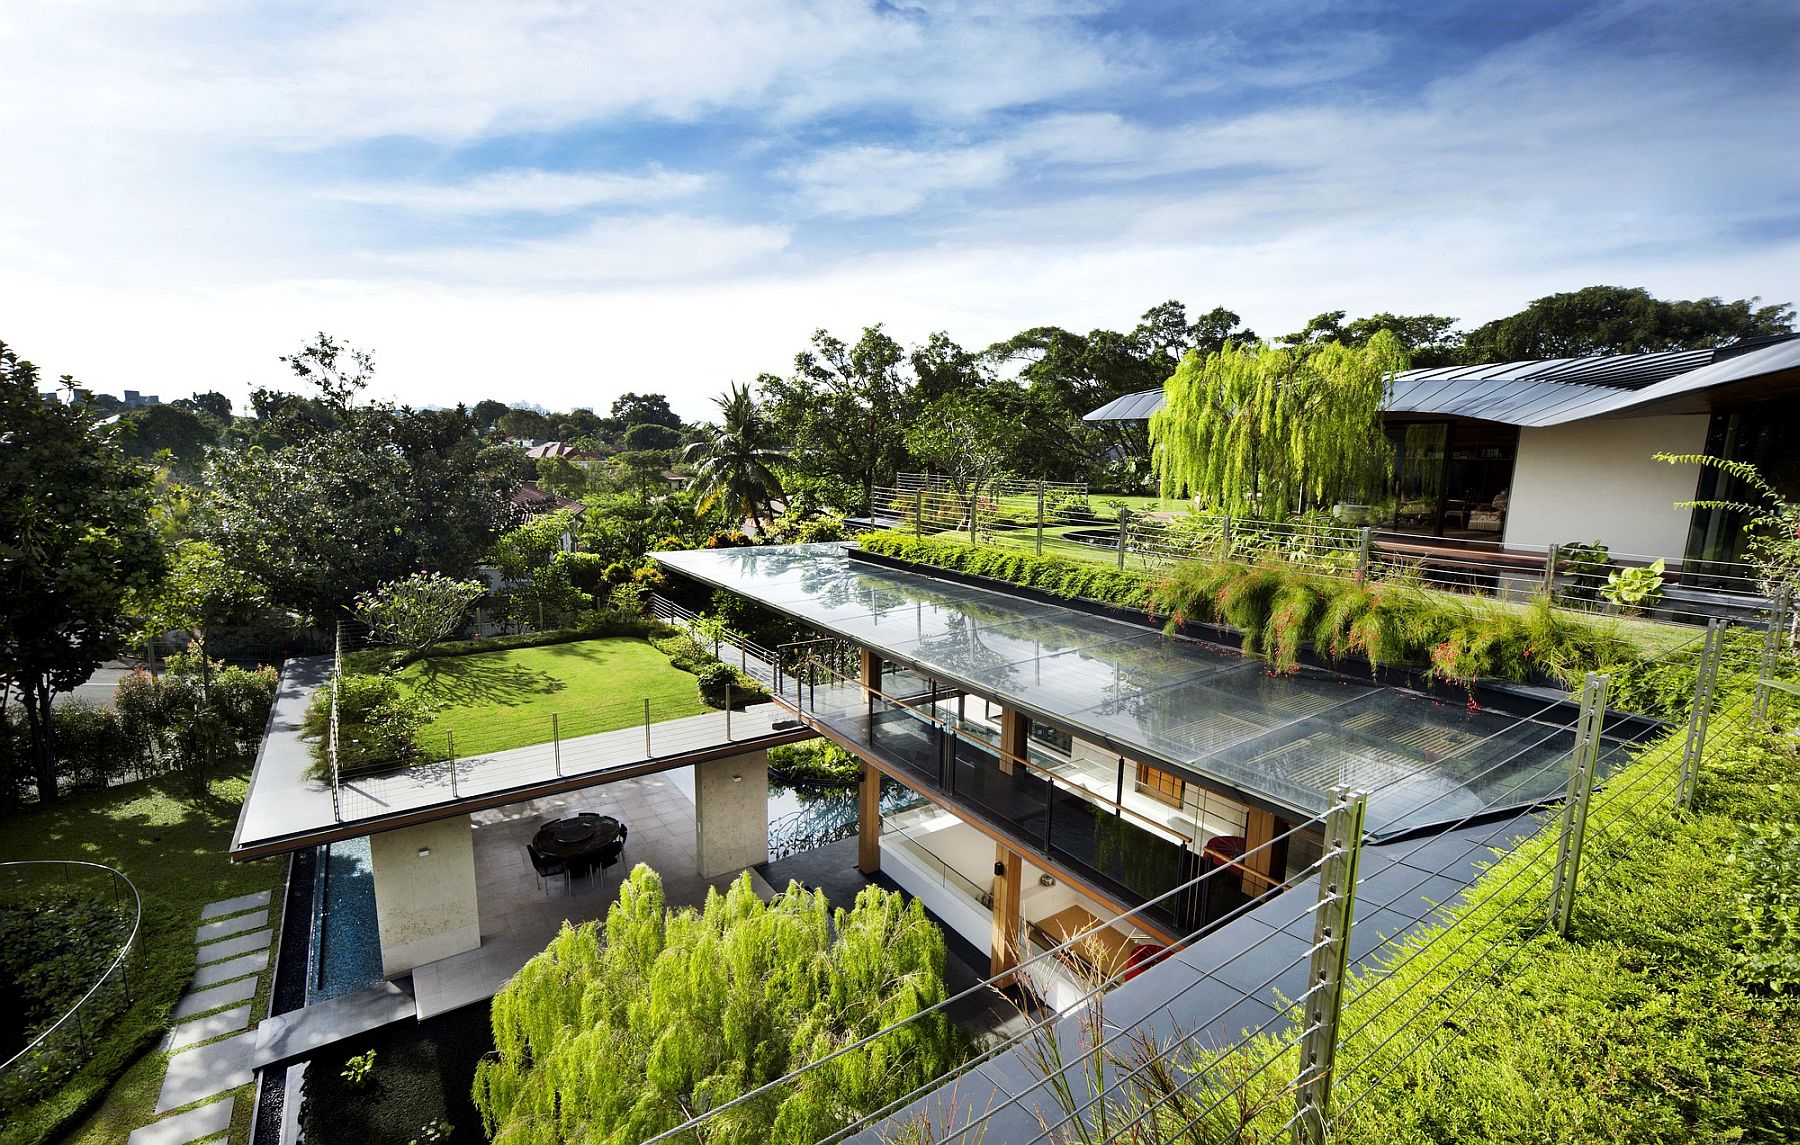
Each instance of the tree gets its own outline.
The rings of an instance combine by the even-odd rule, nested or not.
[[[774,443],[771,428],[758,410],[748,386],[733,383],[726,394],[714,399],[721,412],[721,424],[702,428],[700,439],[688,445],[683,459],[695,467],[695,485],[701,499],[699,508],[702,514],[719,504],[734,527],[748,515],[760,530],[771,501],[784,496],[776,468],[787,460],[787,454]]]
[[[662,426],[672,430],[679,430],[682,425],[680,418],[671,409],[665,395],[649,393],[643,394],[628,392],[614,400],[610,407],[610,419],[616,432],[622,434],[633,426],[649,424]]]
[[[128,411],[119,417],[119,445],[127,455],[150,463],[159,463],[165,453],[171,473],[191,481],[202,472],[208,450],[218,443],[221,426],[208,416],[176,405],[159,404]]]
[[[963,509],[972,545],[977,539],[975,512],[984,486],[1000,472],[1011,452],[1016,425],[970,395],[954,395],[940,399],[925,408],[906,432],[908,448],[932,469],[946,478]]]
[[[1167,384],[1164,405],[1150,419],[1151,453],[1164,497],[1192,495],[1216,511],[1273,519],[1285,518],[1309,497],[1317,504],[1361,489],[1377,459],[1386,456],[1379,411],[1392,376],[1406,367],[1406,354],[1395,335],[1386,330],[1376,333],[1365,348],[1349,348],[1337,342],[1290,348],[1231,345],[1204,358],[1191,353]]]
[[[0,636],[0,717],[14,687],[22,694],[38,798],[47,803],[58,796],[50,706],[54,693],[80,685],[106,660],[118,654],[131,630],[127,602],[132,591],[147,591],[167,569],[163,543],[151,520],[151,472],[125,456],[86,407],[44,400],[38,393],[38,370],[0,342]]]
[[[151,639],[173,630],[185,632],[198,659],[197,686],[192,693],[192,710],[181,713],[181,739],[187,748],[179,756],[196,795],[205,791],[229,725],[214,697],[210,635],[220,626],[247,618],[264,600],[261,587],[230,566],[216,546],[204,540],[188,538],[174,544],[168,574],[151,590],[132,593],[128,607],[137,621],[138,639]],[[166,499],[161,511],[165,536],[175,527]]]
[[[498,420],[497,427],[501,433],[510,438],[527,441],[543,438],[548,432],[549,424],[547,416],[532,409],[514,408],[509,410]]]
[[[676,449],[681,443],[681,433],[666,426],[654,423],[640,423],[632,426],[625,432],[622,443],[626,451],[668,451]]]
[[[372,353],[343,344],[321,331],[313,341],[295,354],[281,357],[296,377],[317,387],[320,392],[320,400],[330,409],[339,414],[349,411],[372,380],[375,366]]]
[[[865,328],[855,345],[849,345],[822,329],[814,332],[811,350],[797,353],[793,379],[769,379],[768,390],[776,419],[798,445],[796,460],[813,475],[833,477],[861,487],[863,508],[872,507],[874,485],[891,477],[903,459],[903,387],[899,367],[906,357],[901,346],[878,325]]]
[[[206,391],[187,398],[177,399],[170,404],[175,407],[206,414],[214,418],[223,425],[229,425],[233,416],[233,404],[228,397],[217,391]]]
[[[509,407],[504,403],[491,399],[485,399],[476,403],[470,413],[478,429],[487,430],[493,429],[501,418],[508,412]]]
[[[574,509],[542,514],[506,531],[497,538],[487,559],[503,576],[516,618],[537,621],[540,627],[592,602],[572,584],[566,565],[555,560],[576,528]]]
[[[910,357],[914,380],[912,403],[916,406],[923,406],[949,395],[974,393],[984,389],[993,381],[991,368],[981,355],[968,351],[949,337],[947,333],[941,331],[931,334],[926,344],[913,350]]]
[[[1683,301],[1658,300],[1643,288],[1592,286],[1536,299],[1518,313],[1477,327],[1466,338],[1465,360],[1475,362],[1552,358],[1721,346],[1744,338],[1792,332],[1797,315],[1791,303],[1758,306],[1759,298],[1728,301],[1715,297]]]
[[[418,572],[400,580],[390,581],[357,598],[356,615],[377,635],[419,653],[458,632],[470,606],[486,592],[485,586],[479,581],[454,579],[436,573]]]
[[[658,874],[640,864],[625,881],[603,924],[568,925],[496,995],[491,1011],[496,1050],[478,1065],[473,1095],[489,1137],[516,1145],[576,1141],[639,1141],[930,1007],[944,999],[945,940],[918,903],[877,887],[864,888],[852,909],[831,911],[823,894],[793,884],[764,904],[743,875],[723,895],[710,890],[702,909],[667,910]],[[821,1065],[796,1082],[718,1116],[705,1140],[809,1144],[939,1076],[963,1060],[965,1044],[940,1010]]]

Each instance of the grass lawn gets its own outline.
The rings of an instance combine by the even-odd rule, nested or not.
[[[107,1030],[107,1037],[85,1069],[48,1100],[7,1119],[0,1140],[5,1145],[45,1140],[47,1131],[86,1105],[122,1075],[101,1106],[62,1140],[83,1145],[118,1142],[150,1120],[163,1075],[163,1056],[152,1047],[195,968],[194,928],[206,903],[264,889],[278,892],[286,865],[278,858],[240,865],[229,862],[225,854],[247,784],[247,769],[214,781],[206,798],[189,798],[181,777],[166,776],[68,797],[52,807],[32,810],[0,820],[0,860],[78,859],[114,865],[132,879],[145,901],[140,953],[131,966],[134,1006]],[[248,1086],[241,1096],[232,1140],[248,1140]]]
[[[563,739],[637,725],[644,719],[644,698],[650,698],[652,721],[659,722],[711,710],[700,700],[696,676],[673,667],[667,657],[646,641],[632,637],[614,637],[569,643],[427,659],[410,664],[397,675],[403,690],[437,708],[419,740],[429,752],[440,754],[446,750],[448,733],[453,733],[459,758],[550,741],[552,712],[557,714]]]

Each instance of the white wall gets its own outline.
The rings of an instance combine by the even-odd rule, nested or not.
[[[467,815],[372,835],[371,856],[384,975],[391,978],[425,964],[478,948],[481,942],[471,819]]]
[[[1703,453],[1710,417],[1704,414],[1584,421],[1561,426],[1522,429],[1504,536],[1506,544],[1542,546],[1568,542],[1603,542],[1617,554],[1639,554],[1679,559],[1685,548],[1691,510],[1673,508],[1675,502],[1693,498],[1699,477],[1694,466],[1673,466],[1653,459],[1656,452]]]

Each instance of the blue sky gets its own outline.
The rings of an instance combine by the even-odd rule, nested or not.
[[[975,347],[1035,324],[1122,328],[1164,298],[1236,308],[1258,331],[1278,335],[1323,309],[1433,311],[1479,323],[1547,292],[1601,282],[1646,286],[1663,295],[1800,299],[1800,8],[1790,2],[1696,3],[907,3],[645,2],[236,3],[225,0],[14,0],[0,9],[0,336],[45,368],[108,390],[243,392],[280,379],[278,358],[321,327],[375,350],[385,393],[418,404],[496,397],[603,408],[622,390],[662,389],[691,417],[728,381],[786,368],[815,326],[848,335],[876,321],[910,344],[940,328]]]

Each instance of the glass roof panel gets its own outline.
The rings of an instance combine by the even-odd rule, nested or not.
[[[913,664],[948,684],[1054,719],[1078,734],[1116,745],[1122,752],[1308,815],[1324,811],[1333,788],[1344,783],[1371,792],[1369,827],[1380,832],[1457,819],[1490,808],[1539,801],[1563,787],[1572,735],[1569,728],[1538,723],[1312,668],[1277,676],[1229,647],[1181,638],[1076,609],[851,558],[842,544],[656,553],[668,568],[776,608],[814,627]]]

